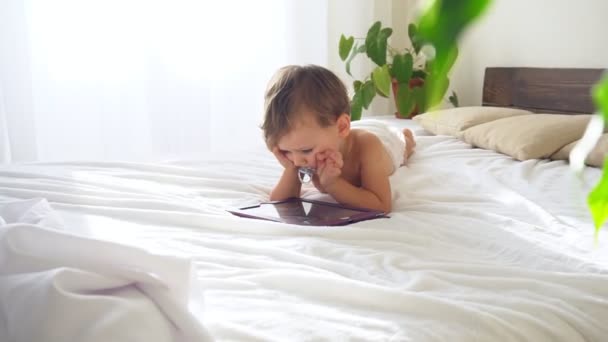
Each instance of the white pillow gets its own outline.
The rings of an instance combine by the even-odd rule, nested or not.
[[[532,112],[526,110],[503,107],[474,106],[468,107],[460,107],[441,110],[430,112],[415,116],[413,120],[422,126],[426,130],[437,135],[446,135],[457,136],[463,131],[471,127],[491,121],[503,118],[515,116],[519,115],[532,114]]]
[[[608,134],[603,134],[598,141],[593,149],[586,158],[585,163],[590,166],[598,167],[602,167],[604,162],[605,157],[608,155]],[[579,141],[579,139],[565,146],[549,158],[556,160],[569,160],[570,153],[574,147]]]
[[[521,160],[547,158],[566,145],[581,138],[592,115],[531,114],[505,118],[474,126],[462,132],[461,139],[474,146],[494,150],[511,156],[516,159]]]

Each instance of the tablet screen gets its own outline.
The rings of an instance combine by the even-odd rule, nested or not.
[[[260,218],[273,220],[287,223],[303,225],[331,225],[344,224],[383,215],[383,213],[346,208],[336,204],[317,201],[311,201],[303,199],[292,199],[281,202],[271,203],[261,203],[259,206],[244,208],[232,213],[254,218]]]

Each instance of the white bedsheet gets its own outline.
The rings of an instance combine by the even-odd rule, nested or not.
[[[210,339],[201,323],[202,317],[198,318],[190,312],[202,307],[202,298],[197,285],[196,291],[191,291],[191,266],[188,260],[165,256],[155,256],[133,247],[123,246],[110,242],[91,239],[62,232],[62,220],[43,199],[0,202],[0,341],[15,342],[40,341],[50,342],[81,341],[97,342],[108,341],[168,341],[185,342],[206,341]]]
[[[575,178],[563,161],[517,161],[494,152],[474,149],[452,137],[419,136],[417,153],[391,178],[394,194],[394,211],[391,218],[367,221],[344,227],[302,227],[233,217],[224,210],[264,200],[282,170],[266,150],[239,155],[210,157],[201,161],[154,164],[111,163],[72,163],[17,165],[0,168],[0,199],[46,198],[65,223],[65,230],[92,238],[135,246],[157,254],[191,258],[205,297],[204,310],[200,317],[211,335],[219,340],[332,341],[602,341],[608,334],[608,239],[604,230],[594,245],[592,224],[586,208],[584,194],[599,177],[599,170],[587,169],[582,180]],[[417,128],[410,121],[392,120],[398,124]],[[319,197],[313,190],[306,195]]]

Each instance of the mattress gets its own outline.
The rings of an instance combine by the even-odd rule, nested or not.
[[[191,313],[212,339],[238,341],[570,341],[600,341],[608,335],[608,239],[603,231],[595,242],[592,221],[584,200],[588,191],[600,177],[600,170],[588,167],[581,176],[574,175],[564,161],[532,160],[521,162],[492,151],[477,149],[453,137],[430,135],[411,121],[380,117],[395,126],[412,128],[417,136],[417,149],[406,166],[399,168],[390,180],[393,194],[393,211],[390,218],[366,221],[342,227],[307,227],[235,217],[226,210],[265,201],[282,170],[269,151],[259,150],[158,163],[97,162],[33,163],[0,167],[0,204],[35,198],[46,200],[52,213],[61,219],[63,233],[141,250],[156,256],[184,259],[192,264],[193,284],[202,294],[201,310]],[[323,198],[314,188],[305,188],[304,197]],[[80,321],[84,329],[93,322]]]

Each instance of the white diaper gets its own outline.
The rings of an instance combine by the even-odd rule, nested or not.
[[[370,132],[377,136],[383,144],[386,150],[389,154],[393,162],[394,167],[393,172],[406,162],[405,156],[406,141],[402,131],[382,121],[371,119],[362,119],[364,120],[353,121],[351,124],[351,128],[362,129]]]

